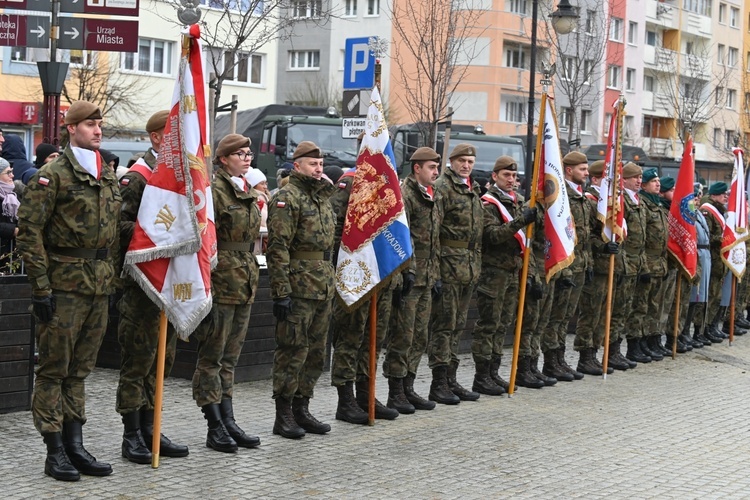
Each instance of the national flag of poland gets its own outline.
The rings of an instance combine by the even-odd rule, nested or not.
[[[545,238],[545,262],[546,278],[548,283],[556,272],[569,266],[574,260],[574,249],[576,241],[576,235],[574,223],[571,213],[559,144],[558,131],[554,110],[547,95],[543,94],[539,123],[539,127],[542,131],[541,147],[538,151],[538,160],[535,168],[538,168],[538,193],[542,195],[545,208],[545,220],[544,224]]]
[[[747,204],[747,195],[743,186],[744,178],[744,154],[740,148],[734,148],[733,152],[735,159],[726,216],[726,224],[724,228],[724,239],[722,245],[722,259],[738,279],[742,278],[746,267],[746,245],[745,241],[748,237]]]
[[[694,180],[695,172],[694,165],[693,138],[689,136],[684,148],[682,161],[680,166],[668,217],[669,232],[668,237],[668,251],[673,255],[683,271],[692,279],[697,271],[697,257],[696,230],[695,226],[697,206],[694,191]]]
[[[597,217],[603,224],[602,236],[605,242],[614,241],[618,242],[623,239],[625,222],[624,217],[624,206],[622,176],[621,147],[620,127],[624,103],[618,99],[610,121],[607,147],[605,159],[605,174],[600,185],[600,195],[597,206]]]
[[[181,338],[186,340],[210,310],[212,305],[210,271],[216,264],[216,238],[212,197],[210,188],[211,172],[206,160],[211,157],[207,139],[207,111],[201,59],[200,28],[194,24],[182,36],[180,65],[171,107],[158,157],[158,163],[144,191],[132,239],[125,257],[125,272],[133,277],[150,297],[164,312]]]

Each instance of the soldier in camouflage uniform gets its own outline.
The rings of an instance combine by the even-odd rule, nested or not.
[[[118,325],[118,339],[121,349],[121,367],[116,399],[116,410],[121,414],[125,429],[123,437],[122,456],[135,463],[150,464],[153,429],[156,365],[155,361],[158,343],[160,310],[131,277],[123,277],[124,289],[118,307],[120,314]],[[155,166],[169,112],[165,110],[153,114],[145,126],[151,141],[151,147],[120,180],[120,191],[122,198],[120,221],[120,243],[122,255],[126,252],[133,234],[144,190]],[[177,336],[170,324],[167,331],[164,376],[168,376],[174,364]],[[160,454],[167,457],[183,457],[189,454],[188,446],[173,444],[166,436],[160,435]]]
[[[432,316],[432,335],[429,351],[429,363],[434,375],[428,398],[442,404],[456,404],[455,399],[447,397],[449,390],[461,400],[477,400],[480,394],[465,389],[456,381],[456,372],[458,367],[457,346],[465,325],[471,296],[480,276],[483,211],[478,183],[472,182],[470,175],[475,161],[476,149],[472,145],[463,143],[456,146],[450,154],[451,167],[443,172],[436,182],[435,189],[441,195],[440,204],[444,216],[440,231],[441,256],[440,268],[443,287],[441,295],[433,305]]]
[[[501,395],[507,391],[508,384],[498,384],[490,374],[497,374],[501,360],[506,331],[516,318],[519,287],[519,272],[522,266],[522,243],[525,248],[525,235],[523,228],[536,220],[536,209],[522,208],[523,199],[513,191],[517,174],[517,164],[511,156],[501,156],[496,161],[491,175],[494,182],[482,197],[484,215],[482,264],[477,291],[477,306],[479,317],[473,332],[472,353],[476,368],[476,372],[472,388],[475,392],[488,395]],[[522,369],[523,375],[519,376],[521,385],[530,372]],[[530,364],[521,359],[521,368],[526,367]]]
[[[415,392],[413,385],[421,359],[427,348],[429,322],[433,297],[439,296],[442,290],[439,261],[440,250],[439,231],[442,220],[438,195],[433,186],[438,177],[440,156],[430,148],[424,147],[416,150],[410,159],[412,163],[412,172],[402,183],[402,193],[405,210],[408,218],[414,253],[408,270],[404,272],[400,306],[392,313],[383,368],[384,375],[389,379],[389,391],[388,406],[398,409],[407,403],[420,410],[433,410],[436,403],[425,399]],[[407,290],[409,283],[413,283],[411,291]]]
[[[32,287],[32,306],[36,319],[39,359],[32,402],[32,412],[35,427],[42,435],[47,446],[45,473],[58,480],[77,481],[82,474],[101,476],[112,474],[111,465],[97,461],[83,448],[82,427],[86,421],[84,381],[93,368],[108,322],[108,296],[113,293],[119,261],[119,216],[121,199],[115,174],[103,161],[98,151],[101,143],[101,112],[97,106],[84,100],[72,104],[64,120],[70,142],[60,157],[42,167],[29,181],[18,213],[19,223],[17,245]]]
[[[589,172],[591,183],[585,194],[591,209],[591,231],[590,240],[591,244],[593,276],[584,284],[579,301],[579,313],[574,345],[576,351],[582,352],[586,350],[594,352],[590,357],[593,374],[601,374],[603,369],[596,356],[598,348],[603,345],[605,313],[610,256],[619,253],[619,245],[614,242],[605,243],[602,235],[603,224],[597,217],[597,207],[600,196],[608,196],[608,193],[600,193],[600,188],[604,173],[605,161],[599,160],[589,165]],[[608,360],[608,368],[620,370],[627,370],[629,365],[623,357],[619,349],[619,344],[614,345],[610,335],[610,354]]]
[[[720,305],[722,285],[727,269],[721,257],[721,248],[723,241],[724,220],[729,193],[729,186],[723,182],[718,182],[711,185],[708,191],[708,199],[700,208],[708,225],[710,237],[711,268],[706,315],[710,323],[707,327],[704,335],[713,342],[726,337],[718,323],[723,320],[723,312]]]
[[[268,226],[269,232],[267,258],[274,315],[277,319],[273,372],[273,396],[276,406],[276,416],[273,432],[287,438],[300,438],[307,432],[324,434],[331,427],[318,421],[309,412],[309,401],[313,396],[314,387],[323,370],[326,351],[325,343],[330,321],[331,303],[335,293],[332,254],[334,242],[335,216],[329,199],[334,189],[330,183],[322,178],[323,168],[322,151],[311,141],[302,141],[293,153],[294,167],[287,184],[275,194],[269,205]]]
[[[644,170],[642,177],[642,185],[639,194],[640,203],[646,226],[644,245],[645,265],[641,268],[640,280],[641,284],[633,301],[632,319],[634,323],[640,327],[640,350],[654,361],[661,361],[664,355],[669,353],[661,343],[661,333],[658,329],[658,324],[661,314],[661,304],[664,299],[664,286],[667,273],[667,252],[668,224],[667,213],[659,198],[660,182],[656,168]]]
[[[218,255],[218,263],[211,275],[213,303],[211,312],[196,330],[194,336],[198,342],[198,359],[192,382],[194,399],[204,414],[208,427],[206,446],[221,452],[235,452],[239,446],[250,448],[260,445],[260,438],[245,433],[235,422],[232,399],[235,367],[239,359],[247,332],[252,305],[259,281],[259,267],[253,252],[254,243],[259,236],[260,224],[259,193],[247,184],[245,177],[253,157],[249,139],[238,134],[228,134],[217,145],[214,162],[218,167],[211,186],[214,208]]]

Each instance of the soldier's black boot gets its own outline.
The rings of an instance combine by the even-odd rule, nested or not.
[[[637,362],[630,359],[626,357],[626,356],[622,354],[621,349],[622,339],[617,340],[617,353],[620,359],[628,365],[630,369],[633,369],[637,367]]]
[[[475,376],[473,381],[472,390],[478,393],[488,395],[501,395],[505,393],[505,390],[493,380],[490,375],[490,361],[476,360],[475,363]]]
[[[750,322],[742,316],[740,312],[738,311],[735,315],[735,326],[737,326],[746,330],[750,329]]]
[[[414,406],[416,410],[433,410],[437,403],[425,399],[415,392],[413,385],[416,375],[409,372],[403,380],[404,393],[408,401]]]
[[[234,417],[232,399],[230,398],[226,398],[221,401],[220,405],[221,419],[224,426],[231,437],[235,441],[238,446],[246,448],[253,448],[259,446],[261,443],[259,437],[246,434],[237,424]]]
[[[683,354],[687,352],[686,346],[682,343],[678,337],[677,341],[676,352],[680,354]],[[674,343],[674,337],[670,335],[667,335],[666,339],[665,347],[671,351],[673,347]]]
[[[557,383],[557,379],[553,377],[550,377],[542,373],[538,368],[538,357],[531,357],[530,360],[530,370],[533,375],[544,383],[545,386],[552,386]]]
[[[620,341],[616,341],[618,342],[611,343],[609,347],[608,360],[608,368],[611,368],[615,370],[624,371],[630,369],[630,364],[624,359],[620,350]]]
[[[321,422],[309,412],[309,404],[310,398],[306,397],[295,397],[292,402],[292,408],[294,419],[299,426],[309,433],[316,434],[325,434],[331,430],[331,425]]]
[[[628,348],[627,349],[626,358],[632,361],[639,363],[649,363],[653,360],[645,354],[644,354],[640,347],[640,339],[637,338],[627,339]]]
[[[696,341],[700,342],[705,346],[711,346],[712,342],[703,334],[702,328],[696,326],[694,329],[693,335],[693,339]]]
[[[145,409],[143,407],[140,411],[141,423],[141,433],[144,441],[149,451],[152,451],[153,439],[154,413],[154,409]],[[160,434],[160,443],[159,447],[161,456],[176,458],[189,456],[189,448],[185,445],[179,445],[174,443],[168,438],[164,434]]]
[[[741,336],[747,333],[748,330],[745,329],[739,326],[735,320],[734,335],[737,336]],[[726,319],[723,323],[722,332],[723,332],[728,335],[730,330],[730,321]]]
[[[550,350],[545,352],[544,353],[544,361],[542,373],[550,377],[553,377],[559,381],[572,382],[574,379],[573,375],[559,366],[557,358],[557,350]]]
[[[649,337],[650,339],[652,350],[656,349],[664,356],[671,356],[671,351],[664,346],[662,342],[662,334],[655,334]]]
[[[463,401],[476,401],[480,398],[480,394],[466,389],[457,382],[457,374],[458,362],[453,362],[448,366],[447,373],[447,383],[450,390]]]
[[[562,370],[569,372],[573,376],[575,380],[580,380],[584,378],[584,374],[574,369],[568,365],[565,359],[565,346],[556,349],[558,364]]]
[[[516,376],[516,380],[519,386],[529,388],[539,389],[545,386],[544,382],[535,376],[530,369],[530,362],[531,358],[528,356],[520,356],[518,362],[518,367]]]
[[[273,434],[281,436],[285,438],[292,439],[302,438],[305,434],[305,430],[298,425],[293,414],[291,402],[278,396],[275,400],[275,407],[276,411],[275,420],[273,428]]]
[[[643,353],[647,356],[651,357],[652,361],[656,361],[657,362],[663,360],[664,357],[660,350],[653,348],[651,344],[652,342],[650,335],[649,337],[644,336],[639,339],[640,348]]]
[[[236,452],[238,448],[237,444],[228,432],[223,422],[219,403],[203,405],[202,411],[207,422],[208,429],[206,441],[206,446],[217,451],[227,453],[232,453]]]
[[[583,348],[579,353],[579,361],[577,367],[577,371],[587,375],[599,376],[603,374],[602,368],[598,368],[592,361],[593,353],[593,348]]]
[[[54,433],[48,433],[42,434],[44,442],[47,448],[47,453],[44,470],[45,474],[57,480],[66,481],[78,481],[80,477],[79,471],[72,465],[66,453],[63,445],[62,434],[58,432]]]
[[[152,460],[152,455],[145,443],[140,428],[140,411],[134,411],[122,415],[122,419],[124,426],[124,430],[122,448],[122,456],[133,463],[142,464],[150,464]]]
[[[337,386],[338,394],[338,404],[335,416],[336,419],[355,424],[367,424],[369,420],[368,413],[358,406],[355,400],[353,389],[353,382],[349,381],[344,386]]]
[[[389,391],[387,402],[388,407],[396,410],[402,414],[413,414],[417,409],[408,400],[404,392],[404,378],[391,377],[388,379]]]
[[[494,380],[496,384],[502,387],[506,393],[509,392],[509,382],[500,377],[499,373],[499,369],[501,365],[501,357],[496,355],[492,357],[490,365],[490,377]],[[515,385],[514,391],[519,388]]]
[[[455,405],[460,403],[460,399],[449,389],[447,382],[447,366],[438,366],[432,369],[433,380],[432,381],[429,394],[429,400],[440,404]]]
[[[594,366],[595,366],[603,372],[603,364],[598,359],[598,349],[594,348],[592,348],[592,362]],[[613,374],[614,372],[614,368],[608,365],[607,370],[607,374]]]
[[[356,402],[363,411],[367,413],[369,412],[369,379],[365,379],[363,380],[358,380],[355,385],[356,387]],[[374,402],[375,410],[375,418],[378,419],[393,420],[398,417],[399,413],[396,409],[385,407],[376,397]]]
[[[63,423],[63,434],[62,434],[65,452],[73,466],[82,474],[94,476],[106,476],[112,473],[112,469],[109,463],[99,462],[83,447],[82,423],[77,421],[68,421]]]

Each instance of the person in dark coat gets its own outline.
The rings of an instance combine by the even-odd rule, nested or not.
[[[36,173],[38,169],[27,158],[26,150],[22,138],[16,135],[6,135],[4,143],[2,147],[2,152],[0,156],[8,161],[13,168],[14,178],[20,180],[26,185],[29,179]]]
[[[36,148],[35,152],[36,156],[35,158],[34,165],[38,170],[43,165],[52,161],[59,156],[59,148],[53,144],[45,143],[40,143]]]

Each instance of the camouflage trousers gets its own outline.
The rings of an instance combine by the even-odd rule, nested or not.
[[[750,296],[750,286],[748,286],[749,279],[747,279],[748,275],[746,274],[742,281],[737,282],[736,290],[735,311],[735,316],[738,318],[745,318],[745,310],[748,305],[748,299]]]
[[[576,286],[569,288],[555,290],[555,306],[552,310],[542,338],[542,351],[546,352],[560,348],[565,348],[568,326],[575,313],[582,291],[585,279],[585,271],[581,271],[571,276]]]
[[[120,374],[116,397],[116,411],[121,414],[131,413],[142,408],[153,409],[154,403],[156,372],[156,359],[159,331],[160,310],[139,286],[127,286],[117,307],[120,313],[118,328],[118,339],[121,349],[121,359]],[[174,364],[177,336],[172,325],[168,323],[165,358],[164,377],[168,376]]]
[[[727,268],[721,259],[712,259],[712,264],[709,285],[707,308],[707,320],[709,324],[718,313],[721,301],[722,289],[724,277],[726,276]]]
[[[422,356],[426,351],[429,333],[429,324],[432,302],[432,291],[430,286],[415,286],[408,295],[403,298],[401,306],[392,311],[386,343],[386,352],[383,364],[383,373],[385,377],[403,378],[410,374],[416,375]]]
[[[543,296],[540,300],[533,300],[527,288],[526,298],[524,306],[523,321],[520,343],[519,356],[526,356],[534,358],[538,357],[541,350],[541,342],[542,332],[546,329],[546,325],[551,313],[555,296],[555,286],[556,280],[552,279],[550,283],[545,284],[545,290]]]
[[[465,327],[469,307],[474,286],[473,284],[465,285],[453,283],[444,283],[441,296],[433,304],[431,322],[432,336],[428,350],[429,358],[429,365],[431,369],[440,366],[447,366],[452,363],[458,364],[457,350],[459,339]]]
[[[291,313],[286,320],[277,322],[275,335],[276,347],[274,354],[272,375],[273,381],[273,398],[282,398],[291,401],[294,396],[312,398],[315,385],[323,371],[326,351],[326,341],[331,319],[331,300],[305,299],[294,297]]]
[[[471,346],[474,362],[490,361],[494,358],[501,357],[506,333],[509,326],[516,319],[518,301],[519,285],[518,271],[508,271],[497,268],[484,266],[480,277],[476,302],[479,317],[472,334],[473,339]]]
[[[241,354],[247,332],[251,311],[251,304],[223,304],[214,302],[209,316],[199,325],[193,336],[197,341],[198,359],[192,381],[193,397],[199,407],[211,404],[220,403],[222,399],[231,399],[233,395],[233,389],[235,368]]]
[[[636,331],[630,323],[636,284],[638,279],[637,275],[627,276],[623,275],[615,276],[610,335],[610,344],[625,338],[640,338],[639,332],[636,336]]]
[[[666,276],[658,276],[652,275],[649,283],[640,283],[633,299],[632,311],[631,318],[633,326],[633,331],[638,332],[632,338],[648,337],[659,333],[658,328],[661,315],[661,305],[664,299],[664,289],[666,280]]]
[[[603,345],[604,339],[608,275],[595,273],[591,281],[584,284],[579,301],[579,313],[574,343],[574,347],[576,351],[593,348],[597,349]],[[610,344],[612,338],[610,334]]]
[[[331,385],[340,387],[350,381],[365,380],[369,378],[370,328],[370,300],[366,301],[353,311],[347,311],[338,299],[333,306],[333,335],[332,339],[333,349],[331,372]],[[379,355],[380,346],[386,336],[391,315],[393,295],[390,289],[384,288],[378,291],[377,300],[376,345],[376,360]]]
[[[687,311],[690,304],[690,282],[684,273],[674,270],[673,284],[676,284],[679,278],[680,283],[680,305],[678,320],[678,327],[677,334],[680,335],[685,325],[687,315]],[[674,331],[674,320],[677,296],[676,287],[672,289],[668,287],[664,296],[664,301],[670,306],[665,308],[665,314],[662,318],[664,325],[663,331],[668,336],[672,336]],[[670,301],[668,298],[675,297]]]
[[[84,295],[72,292],[55,291],[56,310],[52,320],[48,323],[36,323],[37,332],[39,360],[32,399],[32,413],[35,427],[41,433],[61,432],[63,421],[86,422],[85,407],[85,380],[95,366],[97,355],[106,330],[108,318],[108,295]]]

